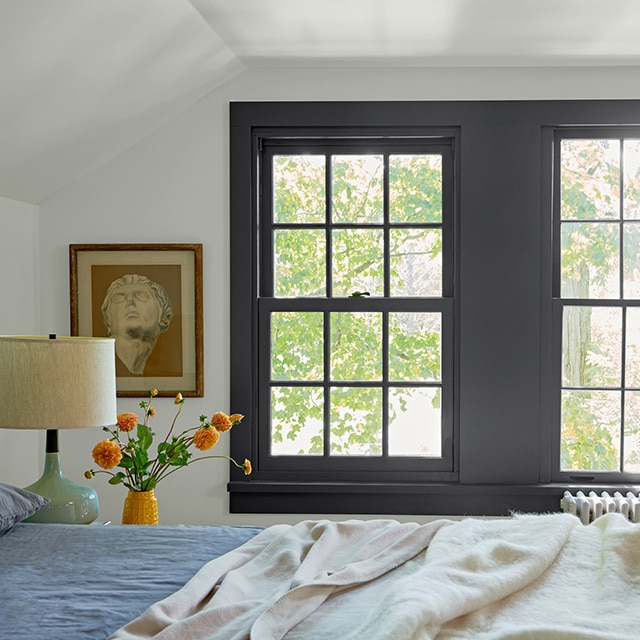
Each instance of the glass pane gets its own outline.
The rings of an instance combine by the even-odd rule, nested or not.
[[[442,296],[442,231],[438,229],[390,229],[390,261],[391,271],[390,284],[391,296]]]
[[[324,231],[315,229],[309,230],[296,229],[294,230],[281,230],[275,231],[275,296],[326,296],[325,269],[326,240]]]
[[[562,245],[561,262],[561,294],[563,298],[619,298],[619,225],[615,223],[563,223],[561,227],[561,241]]]
[[[640,391],[627,391],[625,395],[625,419],[624,442],[624,464],[623,471],[630,473],[640,473]]]
[[[412,456],[441,457],[441,421],[440,388],[390,388],[389,393],[389,454],[395,456]]]
[[[271,374],[272,380],[312,380],[319,381],[323,380],[323,314],[319,312],[274,312],[271,316]]]
[[[369,292],[373,296],[382,296],[384,291],[383,263],[383,231],[378,229],[342,229],[333,231],[333,265],[332,269],[333,287],[333,296],[349,296],[356,291],[363,292]]]
[[[330,356],[331,360],[331,380],[380,380],[382,376],[382,314],[377,312],[332,312],[330,329],[331,339]]]
[[[636,139],[625,139],[623,149],[624,177],[624,217],[627,219],[640,219],[640,140]]]
[[[396,381],[439,381],[441,377],[441,313],[389,313],[389,379]]]
[[[622,312],[620,308],[566,306],[563,311],[563,386],[582,387],[621,387],[622,321]]]
[[[619,218],[620,176],[620,144],[618,140],[607,140],[575,139],[577,140],[563,140],[561,144],[561,216],[563,220],[575,219],[584,220],[606,218]]]
[[[442,157],[438,155],[430,155],[390,155],[389,160],[389,213],[391,222],[442,222]]]
[[[323,455],[323,423],[324,393],[322,388],[314,387],[273,387],[271,398],[271,452],[273,456],[284,455]]]
[[[627,388],[640,388],[640,308],[628,308],[626,318],[626,337],[625,372],[625,384]]]
[[[625,299],[633,298],[636,299],[640,298],[640,222],[627,222],[624,226],[623,248],[624,270],[624,289],[623,293]]]
[[[562,421],[561,466],[563,470],[583,470],[587,471],[620,470],[620,417],[621,395],[618,391],[565,390],[562,394]]]
[[[275,156],[273,160],[273,177],[274,219],[276,223],[324,223],[326,218],[325,189],[325,172],[326,160],[324,155],[303,155],[295,156],[290,156]]]
[[[332,221],[338,223],[380,223],[383,219],[383,159],[381,155],[334,155],[332,159]]]
[[[362,456],[381,455],[382,451],[382,393],[380,388],[353,388],[343,387],[331,389],[331,403],[330,424],[331,442],[330,449],[331,455],[358,455]]]

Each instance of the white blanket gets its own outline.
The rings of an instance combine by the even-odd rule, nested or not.
[[[633,525],[617,514],[610,514],[585,527],[574,515],[559,514],[492,520],[439,521],[424,525],[386,520],[334,522],[321,521],[271,527],[240,548],[207,564],[179,591],[148,609],[145,613],[111,636],[112,640],[140,640],[154,638],[165,640],[280,640],[337,640],[508,640],[619,640],[640,637],[640,525]]]

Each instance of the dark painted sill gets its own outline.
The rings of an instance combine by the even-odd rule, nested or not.
[[[612,492],[640,491],[640,487],[636,485],[546,484],[528,485],[474,485],[454,483],[450,484],[312,483],[233,481],[228,484],[230,495],[230,512],[235,513],[273,513],[399,515],[447,515],[500,516],[515,512],[558,512],[564,491],[607,491]]]

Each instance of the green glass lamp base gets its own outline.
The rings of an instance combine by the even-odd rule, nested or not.
[[[99,511],[99,506],[97,492],[90,487],[78,484],[68,479],[61,473],[59,453],[46,452],[45,458],[44,472],[40,479],[24,489],[51,499],[49,503],[25,520],[25,522],[42,523],[89,524],[97,518]]]

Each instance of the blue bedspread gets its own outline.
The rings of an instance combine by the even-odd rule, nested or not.
[[[261,531],[260,527],[177,526],[69,525],[21,523],[0,539],[0,637],[15,640],[103,640],[111,633],[143,612],[148,606],[181,588],[204,563],[241,545]]]

